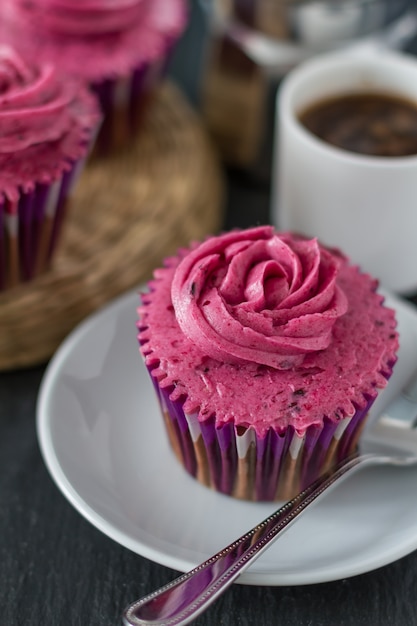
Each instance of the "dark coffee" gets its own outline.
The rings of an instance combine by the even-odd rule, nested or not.
[[[368,155],[391,157],[417,155],[417,103],[383,93],[360,93],[345,95],[317,102],[309,107],[299,115],[300,122],[310,131],[319,138],[328,143],[348,151]]]

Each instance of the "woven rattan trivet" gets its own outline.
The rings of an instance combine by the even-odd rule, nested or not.
[[[52,269],[34,281],[0,294],[0,370],[30,366],[46,361],[65,337],[82,319],[114,297],[146,280],[162,259],[190,241],[218,231],[222,222],[223,181],[219,164],[199,120],[174,86],[168,83],[159,90],[133,148],[106,159],[92,160],[82,175],[74,195],[61,243]]]

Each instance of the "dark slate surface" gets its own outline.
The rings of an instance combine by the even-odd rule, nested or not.
[[[0,626],[119,626],[121,610],[127,603],[169,581],[176,573],[130,552],[102,534],[77,513],[60,493],[49,476],[42,460],[36,438],[35,419],[37,394],[44,371],[44,366],[20,371],[0,374]],[[218,602],[195,622],[199,626],[290,626],[411,626],[417,623],[417,551],[385,568],[356,577],[326,584],[296,587],[262,587],[234,585]],[[247,226],[268,221],[269,207],[269,190],[267,184],[256,185],[241,174],[229,173],[228,209],[225,226]],[[202,46],[202,38],[191,31],[179,51],[172,70],[194,101],[198,92],[195,85],[196,58],[187,54],[187,45]],[[201,20],[197,12],[193,20]]]

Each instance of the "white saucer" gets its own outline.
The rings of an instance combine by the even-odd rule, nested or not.
[[[212,492],[187,475],[169,449],[151,382],[138,353],[135,324],[138,298],[137,293],[128,293],[81,324],[66,340],[50,363],[41,386],[38,405],[38,436],[44,460],[57,485],[76,509],[101,531],[122,545],[150,559],[184,572],[207,558],[265,517],[276,508],[274,504],[246,503]],[[294,585],[324,582],[360,574],[392,562],[417,548],[417,469],[376,468],[362,471],[347,480],[308,512],[241,576],[239,583],[263,585]],[[400,357],[390,384],[378,399],[376,408],[381,408],[405,380],[417,358],[417,313],[413,307],[389,295],[387,302],[397,309],[401,342]]]

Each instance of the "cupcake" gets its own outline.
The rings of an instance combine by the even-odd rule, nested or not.
[[[52,64],[35,64],[24,61],[15,51],[8,47],[0,47],[0,289],[3,290],[32,279],[49,266],[57,243],[65,213],[68,196],[85,160],[95,136],[100,117],[98,105],[94,96],[74,81],[61,80]]]
[[[394,312],[383,305],[383,297],[376,292],[377,282],[351,264],[342,253],[325,248],[315,239],[308,240],[286,233],[277,233],[269,225],[251,229],[233,231],[181,250],[156,271],[139,308],[138,337],[144,359],[157,392],[172,449],[189,474],[206,485],[224,494],[251,500],[284,500],[292,497],[355,450],[371,404],[392,373],[398,342]]]
[[[3,40],[11,42],[24,52],[46,61],[58,59],[62,72],[82,78],[94,89],[99,98],[105,119],[98,140],[103,151],[124,144],[137,129],[141,116],[155,85],[160,82],[173,49],[186,24],[186,11],[185,0],[6,0],[1,11]]]

